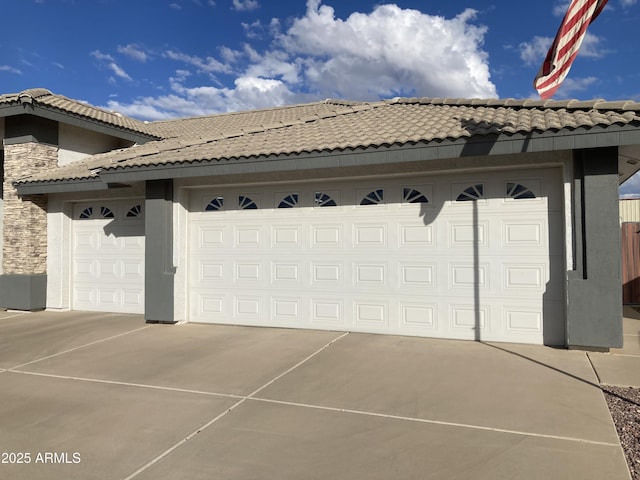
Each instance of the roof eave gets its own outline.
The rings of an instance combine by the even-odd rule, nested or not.
[[[550,152],[628,145],[640,145],[640,130],[632,126],[607,126],[561,132],[538,132],[488,135],[450,140],[436,140],[426,143],[420,143],[324,152],[286,154],[226,159],[213,158],[206,160],[196,160],[156,165],[116,166],[106,168],[99,174],[105,182],[126,182],[174,178],[187,178],[197,176],[261,173],[373,165],[384,163],[393,163],[438,160],[495,155]]]
[[[49,107],[45,105],[30,103],[22,104],[15,103],[11,104],[0,105],[0,117],[8,117],[20,115],[32,115],[82,128],[107,135],[112,136],[136,143],[144,143],[154,140],[161,140],[162,137],[129,129],[124,127],[120,127],[72,113]]]
[[[109,185],[105,183],[99,178],[92,178],[90,179],[74,179],[50,181],[31,182],[15,184],[14,185],[19,195],[34,195],[56,193],[81,192],[104,190],[108,189]]]
[[[196,177],[259,174],[290,171],[307,171],[334,168],[355,167],[455,159],[460,158],[568,151],[581,149],[616,146],[640,145],[640,130],[632,125],[624,125],[572,130],[488,135],[465,138],[438,140],[421,143],[317,152],[308,152],[235,158],[216,158],[150,165],[104,167],[95,179],[53,181],[19,184],[17,188],[20,194],[35,194],[108,189],[108,184],[129,184],[143,181],[175,178],[182,179]]]

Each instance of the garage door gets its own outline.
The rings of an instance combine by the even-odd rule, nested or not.
[[[144,313],[144,232],[143,199],[135,199],[126,201],[83,203],[75,205],[73,225],[72,280],[72,303],[74,309],[80,310],[129,313]]]
[[[560,172],[556,169],[449,176],[445,175],[354,182],[195,190],[191,194],[189,229],[189,320],[201,322],[340,330],[449,338],[543,343],[563,343],[563,258]]]

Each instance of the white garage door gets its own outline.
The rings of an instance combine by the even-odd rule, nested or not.
[[[355,331],[450,338],[562,344],[563,293],[563,258],[560,171],[550,169],[449,176],[445,175],[369,181],[200,190],[192,191],[189,226],[189,315],[190,321]]]
[[[73,225],[72,280],[72,297],[73,309],[78,310],[129,313],[144,313],[144,232],[143,199],[126,200],[128,201],[83,203],[75,205]]]

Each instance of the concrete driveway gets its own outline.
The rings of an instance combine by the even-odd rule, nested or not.
[[[537,479],[542,478],[629,479],[628,469],[597,378],[586,353],[523,345],[492,344],[318,331],[195,325],[146,325],[141,316],[74,312],[0,313],[0,479],[241,479]]]

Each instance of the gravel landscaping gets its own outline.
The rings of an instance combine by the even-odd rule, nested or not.
[[[602,388],[621,442],[627,461],[631,475],[632,480],[640,480],[640,388],[604,386]]]

